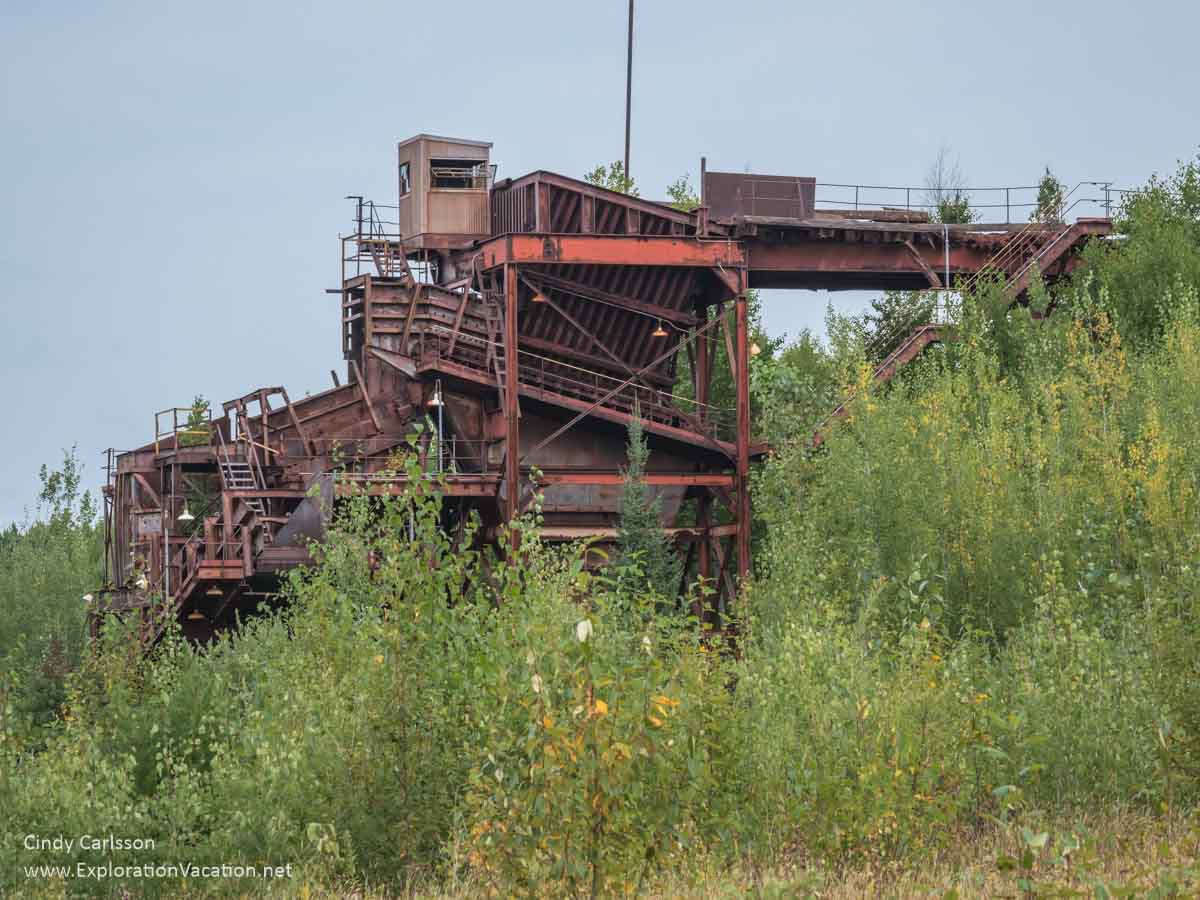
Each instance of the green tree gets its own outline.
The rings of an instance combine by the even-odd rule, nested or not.
[[[1065,190],[1064,184],[1055,177],[1047,165],[1039,184],[1036,208],[1031,216],[1031,220],[1048,224],[1059,223],[1063,222]]]
[[[692,186],[688,174],[683,174],[668,186],[667,193],[670,200],[670,205],[682,211],[690,211],[701,205],[700,197]]]
[[[976,219],[965,187],[966,177],[957,159],[951,160],[949,146],[942,146],[926,174],[926,200],[934,222],[948,224],[968,224]]]
[[[617,543],[619,564],[640,571],[643,583],[630,586],[643,589],[646,585],[671,599],[676,593],[680,576],[680,563],[670,537],[661,526],[661,498],[651,493],[645,482],[646,464],[650,454],[639,411],[636,405],[628,427],[627,462],[624,475]]]
[[[1092,241],[1083,253],[1088,264],[1076,280],[1087,288],[1076,295],[1088,303],[1098,302],[1114,315],[1125,341],[1137,344],[1154,344],[1160,339],[1165,327],[1180,307],[1200,313],[1197,302],[1200,297],[1200,156],[1193,160],[1180,164],[1175,174],[1165,178],[1154,175],[1143,189],[1127,196],[1114,223],[1122,241]]]
[[[635,197],[640,196],[633,178],[625,173],[623,162],[617,160],[607,166],[599,165],[585,175],[584,180],[591,184]]]
[[[196,395],[189,411],[188,417],[184,428],[179,435],[179,443],[180,447],[205,446],[210,442],[210,403],[201,395]]]
[[[937,302],[936,295],[925,291],[889,291],[871,301],[870,308],[856,318],[862,330],[864,351],[867,361],[879,365],[916,329],[932,322]]]
[[[64,679],[80,658],[85,639],[86,595],[92,594],[102,581],[102,534],[96,505],[89,492],[82,491],[83,468],[74,449],[64,452],[61,468],[41,467],[41,487],[36,518],[20,527],[11,525],[0,541],[0,682],[15,675],[22,688],[15,697],[17,710],[32,724],[44,724],[54,719],[65,696]]]

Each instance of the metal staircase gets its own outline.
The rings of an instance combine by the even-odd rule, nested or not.
[[[248,462],[231,459],[224,455],[219,461],[219,465],[224,491],[249,491],[260,490],[264,487],[259,485]],[[259,516],[266,516],[266,511],[263,500],[259,498],[244,498],[243,502]]]
[[[1057,262],[1083,239],[1096,232],[1094,220],[1082,219],[1073,223],[1065,223],[1066,214],[1078,204],[1087,200],[1082,197],[1067,205],[1072,195],[1089,182],[1082,182],[1064,196],[1055,215],[1048,221],[1032,220],[1016,233],[977,271],[962,283],[953,287],[954,292],[964,296],[982,287],[990,278],[1004,277],[1004,291],[1014,302],[1028,290],[1036,276]],[[948,326],[934,322],[910,320],[905,326],[886,335],[875,337],[874,345],[887,344],[906,331],[907,335],[888,354],[872,373],[871,384],[889,381],[900,368],[917,357],[930,345],[944,341]],[[819,446],[823,439],[821,432],[829,422],[846,414],[848,405],[858,395],[856,389],[815,427],[812,445]],[[948,283],[941,289],[948,292],[951,288]]]

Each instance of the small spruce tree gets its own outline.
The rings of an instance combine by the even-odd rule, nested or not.
[[[1061,224],[1064,215],[1065,186],[1055,177],[1048,166],[1039,182],[1037,201],[1037,207],[1030,218],[1034,221],[1050,224]]]
[[[680,574],[680,565],[670,538],[661,526],[661,499],[649,493],[644,477],[649,451],[642,424],[639,409],[636,404],[628,429],[627,466],[625,470],[618,533],[618,563],[624,566],[636,566],[644,575],[639,584],[628,586],[639,588],[648,586],[670,599],[676,593]]]

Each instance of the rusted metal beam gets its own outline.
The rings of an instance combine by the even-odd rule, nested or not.
[[[519,388],[521,396],[580,413],[569,423],[572,427],[584,418],[591,417],[626,427],[631,419],[629,414],[522,383]],[[650,420],[643,420],[643,426],[646,432],[691,445],[713,450],[734,461],[735,444],[714,440],[706,434],[701,434]],[[443,359],[431,358],[423,361],[417,369],[422,372],[434,371],[469,382],[494,389],[496,385],[479,371]],[[525,460],[540,447],[523,455]]]
[[[517,325],[518,305],[518,269],[512,265],[505,265],[504,271],[505,313],[504,319],[505,411],[506,426],[505,465],[506,496],[509,518],[514,520],[519,514],[520,489],[519,394],[518,329]],[[515,551],[518,547],[519,537],[515,530],[510,535],[511,548]]]
[[[593,234],[541,236],[525,234],[513,234],[493,239],[483,244],[481,250],[482,266],[487,269],[516,264],[588,264],[595,265],[701,267],[737,267],[744,264],[744,250],[739,242],[707,241],[675,236],[611,235]]]
[[[735,478],[734,474],[710,473],[660,473],[653,472],[643,474],[644,484],[658,486],[720,486],[731,488],[735,486]],[[618,472],[563,472],[543,471],[538,478],[539,484],[617,485],[623,484],[624,476]]]
[[[942,249],[915,245],[902,241],[868,243],[826,239],[799,241],[746,241],[750,287],[833,288],[866,285],[880,289],[903,288],[928,284],[927,269],[944,269],[946,264]],[[983,244],[951,243],[949,255],[950,274],[972,273],[981,269],[992,256],[996,248]]]
[[[582,411],[571,420],[543,440],[524,456],[529,457],[552,442],[591,413],[602,418],[608,411],[603,408],[603,404],[631,384],[632,379],[626,379],[597,400],[590,404],[580,404]],[[654,359],[635,374],[640,375],[653,369],[679,350],[676,345]],[[716,320],[712,320],[687,340],[694,340],[714,325]],[[720,450],[719,445],[706,436],[697,435],[711,442]],[[628,415],[622,418],[629,419]]]
[[[695,325],[699,321],[697,317],[684,311],[645,300],[604,290],[567,279],[538,272],[525,272],[524,279],[536,288],[550,287],[585,299],[591,299],[613,306],[647,314],[684,327]]]
[[[738,575],[740,579],[747,579],[751,573],[750,543],[751,511],[749,492],[750,484],[750,412],[749,379],[748,300],[744,286],[745,278],[743,274],[743,289],[735,299],[737,364],[736,371],[737,443],[737,537]]]
[[[579,362],[585,362],[602,370],[601,374],[608,372],[626,372],[625,366],[614,363],[610,358],[581,351],[573,347],[553,341],[529,336],[521,335],[521,349],[532,349],[554,354],[569,360],[573,360],[577,366]],[[669,392],[675,383],[674,379],[658,372],[652,372],[643,374],[642,379],[657,386],[655,390]]]
[[[545,303],[556,312],[609,358],[609,360],[627,375],[635,379],[650,391],[655,392],[659,389],[637,374],[626,362],[595,335],[564,310],[549,296],[545,295]]]
[[[499,475],[479,473],[475,475],[446,477],[442,483],[428,482],[428,486],[444,496],[459,497],[490,498],[495,496],[500,479]],[[411,484],[405,476],[385,481],[355,482],[338,482],[334,488],[335,496],[344,497],[364,494],[374,496],[399,495],[410,489]]]
[[[287,393],[286,389],[280,388],[281,394],[284,400],[286,409],[290,420],[293,426],[296,430],[299,438],[304,444],[308,446],[309,452],[313,455],[317,455],[316,444],[309,440],[301,422],[298,417]]]
[[[698,574],[701,580],[701,588],[693,604],[693,613],[700,622],[706,621],[707,613],[703,600],[703,588],[712,584],[712,557],[710,540],[712,496],[710,492],[705,489],[697,499],[697,527],[705,536],[698,546]]]
[[[367,387],[358,364],[357,360],[351,359],[350,364],[354,371],[356,377],[356,381],[360,390],[364,404],[368,412],[375,429],[377,433],[382,433],[383,430],[372,404],[371,400],[367,391]]]
[[[134,479],[142,490],[146,492],[153,503],[153,506],[162,509],[162,502],[158,494],[150,484],[148,480],[139,472],[135,471],[133,474]]]

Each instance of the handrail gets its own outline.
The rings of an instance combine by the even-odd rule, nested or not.
[[[1032,220],[1005,243],[992,257],[961,285],[954,287],[946,283],[939,292],[948,296],[951,292],[963,295],[976,289],[983,279],[992,277],[996,273],[1006,275],[1008,285],[1018,284],[1045,255],[1076,228],[1077,224],[1065,222],[1066,215],[1082,202],[1089,202],[1087,198],[1078,198],[1068,206],[1066,202],[1080,188],[1093,182],[1079,182],[1060,199],[1053,221]],[[921,324],[888,355],[872,372],[871,382],[877,381],[884,371],[920,334]],[[827,415],[815,425],[813,430],[817,433],[859,395],[857,386]],[[1057,226],[1050,240],[1038,247],[1011,274],[1006,271],[1008,266],[1034,247],[1037,238]],[[885,340],[889,341],[913,325],[923,316],[923,311],[907,320],[907,326],[901,325],[891,330]],[[885,339],[877,334],[866,349],[878,348]],[[944,306],[935,303],[934,314]]]
[[[928,201],[938,188],[929,186],[883,185],[817,182],[814,187],[818,190],[825,188],[835,192],[844,192],[840,195],[815,196],[815,204],[853,209],[901,208],[911,211],[935,211],[939,204]],[[972,210],[1006,209],[1005,222],[1011,222],[1013,210],[1035,209],[1039,206],[1036,197],[1028,201],[1013,201],[1013,193],[1040,191],[1041,184],[1033,185],[1014,185],[994,187],[946,187],[941,190],[968,200],[968,208]],[[1111,215],[1114,200],[1113,194],[1125,194],[1126,190],[1114,188],[1112,181],[1084,181],[1078,182],[1077,187],[1085,185],[1097,188],[1104,192],[1102,197],[1084,198],[1084,202],[1093,203],[1104,209],[1106,217]],[[974,202],[975,196],[981,194],[1003,194],[1004,202],[984,203]],[[893,197],[863,196],[864,191],[889,192]]]

